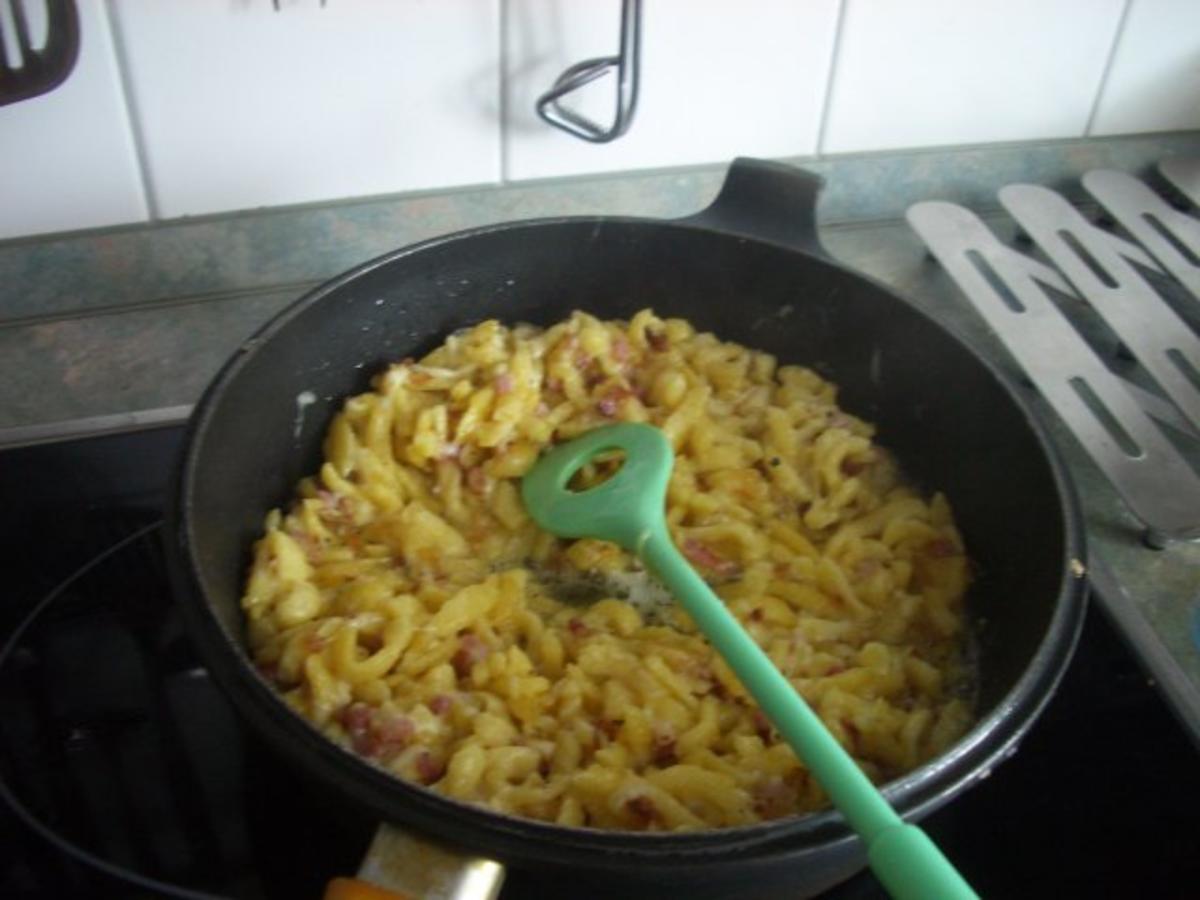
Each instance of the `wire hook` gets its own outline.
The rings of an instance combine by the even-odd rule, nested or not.
[[[557,79],[551,89],[539,97],[536,104],[537,113],[545,122],[592,143],[607,143],[624,134],[631,125],[637,103],[640,59],[641,0],[622,0],[619,52],[616,56],[601,57],[585,60],[568,67]],[[559,102],[563,97],[604,76],[615,69],[617,74],[617,91],[615,116],[611,125],[606,129],[580,114],[564,107]]]

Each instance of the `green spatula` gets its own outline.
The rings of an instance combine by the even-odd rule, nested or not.
[[[674,454],[666,437],[651,425],[625,423],[599,428],[546,453],[523,478],[522,495],[527,511],[541,527],[561,537],[610,540],[638,556],[673,594],[821,785],[866,845],[871,868],[892,896],[901,900],[935,900],[978,896],[919,826],[904,823],[816,715],[674,546],[663,514]],[[624,464],[610,479],[590,489],[577,492],[567,488],[572,475],[599,454],[616,450],[625,452]]]

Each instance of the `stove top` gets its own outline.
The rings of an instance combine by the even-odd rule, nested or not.
[[[167,477],[181,440],[182,428],[162,429],[0,452],[0,521],[8,549],[9,587],[0,600],[0,637],[6,641],[31,613],[36,614],[0,669],[0,776],[19,809],[0,801],[0,897],[139,896],[318,897],[329,877],[354,873],[377,823],[285,767],[246,730],[197,661],[167,587],[158,529]],[[1012,760],[924,824],[983,896],[1151,895],[1164,898],[1193,896],[1200,872],[1194,798],[1200,795],[1200,757],[1104,616],[1093,606],[1076,656],[1061,687]],[[503,897],[552,896],[535,873],[513,872]],[[865,873],[830,893],[833,898],[882,898],[877,882]]]

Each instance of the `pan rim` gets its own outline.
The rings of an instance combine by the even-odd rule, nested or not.
[[[524,842],[553,842],[558,858],[567,850],[593,861],[596,853],[691,866],[704,857],[744,854],[762,855],[823,849],[855,839],[834,809],[739,827],[679,833],[573,828],[513,816],[462,803],[404,781],[337,745],[289,709],[252,668],[237,639],[228,633],[209,602],[187,512],[195,483],[196,456],[217,409],[219,397],[261,346],[329,295],[379,268],[447,244],[467,241],[502,231],[573,226],[669,227],[721,235],[745,243],[754,241],[821,263],[869,284],[933,325],[970,355],[1002,389],[1034,437],[1054,484],[1063,525],[1061,575],[1055,609],[1027,666],[997,704],[945,753],[882,787],[883,793],[904,816],[920,818],[983,777],[1014,749],[1048,703],[1071,658],[1083,623],[1085,607],[1084,584],[1071,572],[1073,560],[1086,560],[1082,519],[1073,482],[1044,421],[1003,371],[975,348],[952,324],[942,321],[887,284],[825,257],[776,242],[724,231],[707,223],[633,216],[556,216],[485,225],[431,238],[379,255],[311,289],[265,323],[241,344],[211,380],[190,417],[169,495],[167,523],[172,579],[186,596],[183,604],[194,633],[226,645],[230,666],[215,665],[206,646],[205,662],[223,688],[261,732],[270,722],[274,746],[280,733],[297,740],[301,727],[309,734],[296,756],[314,752],[361,786],[353,799],[362,805],[365,793],[383,793],[426,810],[418,819],[477,819],[476,829]],[[541,855],[517,853],[516,858],[541,859]],[[383,804],[367,803],[375,811]]]

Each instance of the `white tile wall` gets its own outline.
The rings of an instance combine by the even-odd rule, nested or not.
[[[584,59],[617,53],[620,0],[506,0],[506,177],[520,179],[637,168],[683,165],[729,159],[737,155],[780,156],[814,154],[836,28],[838,0],[808,0],[802,3],[771,0],[644,0],[641,87],[636,115],[629,133],[610,144],[594,145],[558,131],[535,116],[535,101],[567,66]],[[611,122],[616,89],[611,76],[587,87],[588,97],[576,108],[598,121]]]
[[[1095,116],[1091,133],[1099,135],[1200,128],[1200,3],[1195,0],[1131,0],[1131,4]]]
[[[329,0],[281,0],[279,13],[269,0],[80,0],[84,40],[77,72],[56,92],[0,110],[0,238],[176,216],[478,183],[722,161],[742,153],[769,157],[1084,136],[1133,132],[1200,127],[1200,0],[739,0],[644,0],[642,93],[632,131],[611,145],[592,145],[560,133],[536,118],[533,102],[568,64],[617,50],[620,0]],[[591,86],[581,108],[597,117],[611,115],[615,88],[608,80]],[[38,19],[39,0],[24,0]]]
[[[277,13],[269,0],[176,0],[119,0],[114,5],[145,145],[151,187],[158,212],[165,217],[492,181],[499,179],[499,0],[333,0],[323,7],[315,0],[285,0]]]
[[[101,0],[80,0],[81,49],[76,67],[67,80],[50,93],[0,108],[0,238],[93,227],[142,220],[147,212],[105,8]],[[35,35],[44,32],[44,26],[35,26]],[[37,6],[31,3],[31,14],[37,14]]]
[[[823,151],[831,153],[971,143],[1083,136],[1119,25],[1125,0],[847,0],[832,88],[830,111]]]

